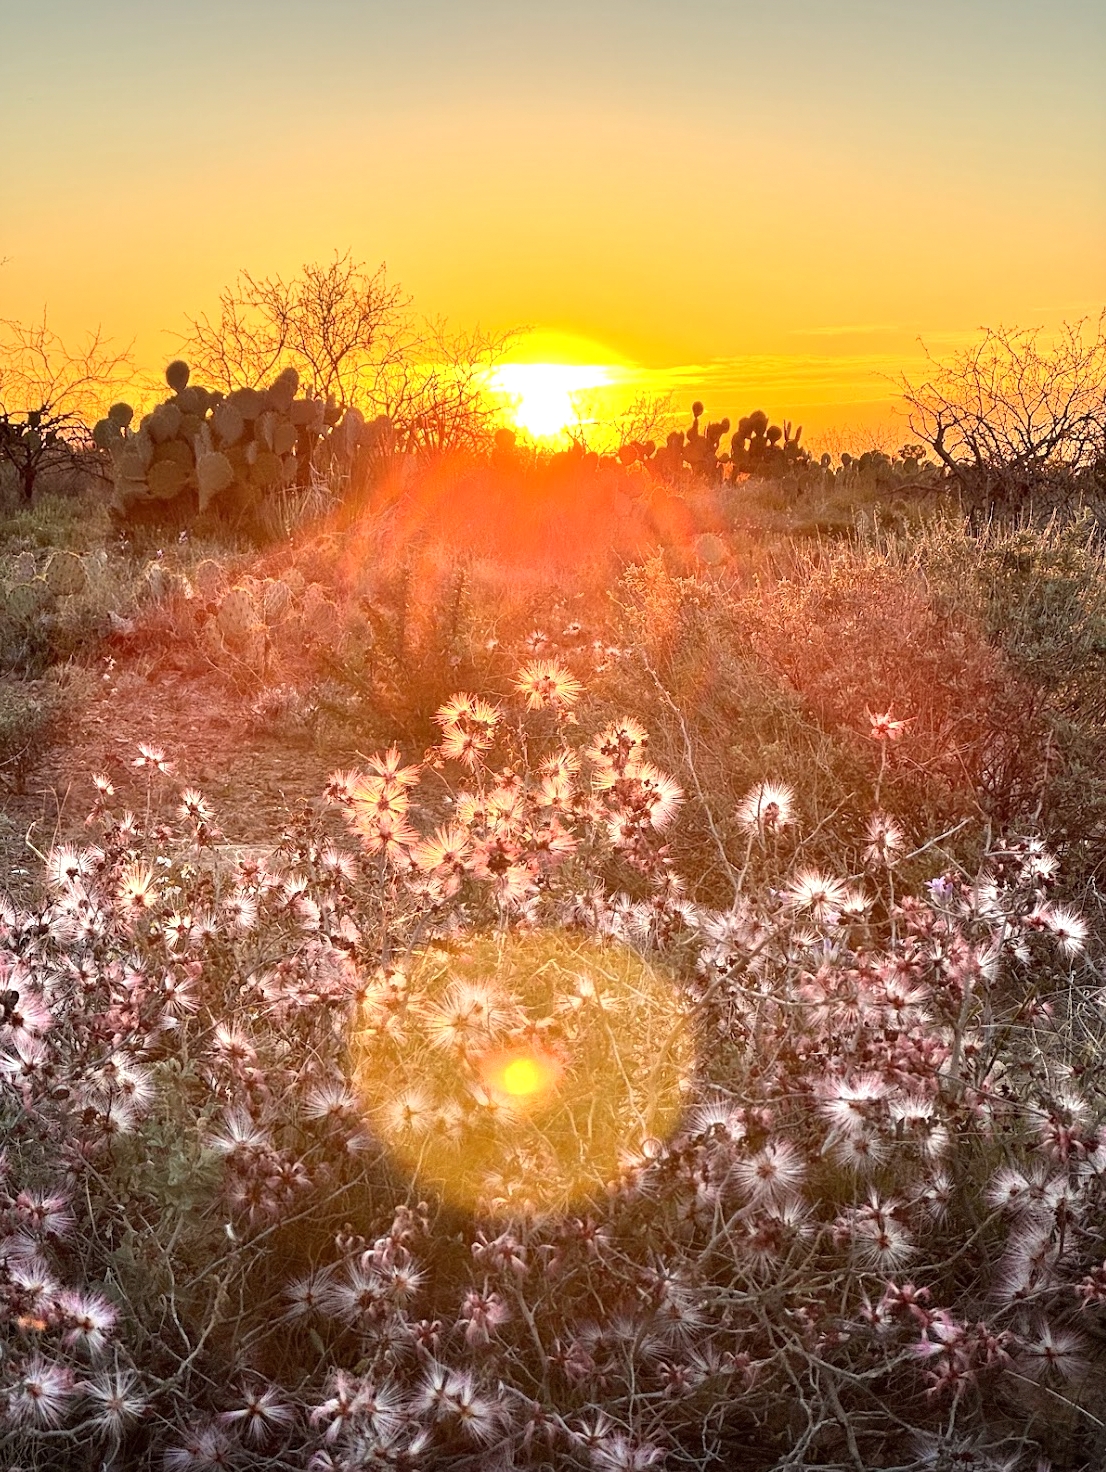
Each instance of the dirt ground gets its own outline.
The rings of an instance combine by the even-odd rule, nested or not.
[[[320,793],[333,768],[357,763],[356,751],[332,746],[323,750],[309,734],[260,733],[251,727],[248,704],[214,672],[161,665],[145,671],[119,663],[97,680],[89,695],[35,762],[22,793],[0,784],[0,889],[23,901],[33,892],[39,866],[34,850],[44,853],[57,841],[80,840],[93,794],[92,774],[104,773],[114,782],[118,800],[140,813],[146,804],[146,774],[133,766],[140,742],[162,749],[173,768],[173,780],[159,778],[168,796],[185,786],[196,786],[212,804],[227,842],[249,844],[276,840],[289,814]]]

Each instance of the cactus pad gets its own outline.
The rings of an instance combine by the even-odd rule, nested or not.
[[[251,632],[258,623],[257,613],[251,597],[243,588],[233,588],[225,595],[220,604],[216,618],[220,632],[229,646],[237,649],[244,646]]]
[[[150,495],[154,500],[165,501],[172,500],[186,488],[190,479],[190,472],[181,464],[175,460],[162,460],[152,465],[147,474],[147,483]]]
[[[6,610],[9,616],[24,622],[29,621],[49,609],[53,602],[53,596],[44,579],[38,577],[32,581],[13,585],[9,590],[4,601]]]
[[[201,512],[205,510],[213,499],[231,486],[234,479],[234,469],[227,457],[218,451],[200,455],[196,465],[196,475],[199,493],[199,508]]]
[[[193,573],[192,580],[198,594],[206,601],[211,601],[218,597],[225,586],[226,580],[224,570],[218,562],[210,558],[205,558],[198,563]]]
[[[78,555],[69,551],[59,551],[54,554],[46,568],[45,581],[50,593],[57,597],[71,596],[81,592],[86,588],[88,579],[84,564]]]
[[[182,360],[174,360],[167,366],[165,375],[168,385],[174,392],[179,394],[185,390],[189,382],[190,372],[188,364]]]

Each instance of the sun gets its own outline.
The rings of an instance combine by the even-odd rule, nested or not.
[[[508,401],[510,415],[516,427],[536,439],[555,439],[581,422],[577,396],[582,391],[604,387],[611,383],[611,370],[604,366],[541,362],[504,364],[495,371],[492,387]]]

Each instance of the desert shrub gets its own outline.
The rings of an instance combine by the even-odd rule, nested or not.
[[[932,448],[971,511],[1017,511],[1067,503],[1101,492],[1106,450],[1106,312],[1097,317],[1065,324],[1054,341],[1042,340],[1041,330],[986,329],[978,342],[942,362],[932,361],[925,380],[901,381],[911,429]]]
[[[742,865],[747,836],[734,817],[752,784],[785,774],[800,795],[810,859],[832,855],[843,843],[855,860],[865,843],[865,823],[874,806],[889,805],[919,834],[944,831],[981,812],[978,788],[994,697],[1009,678],[981,629],[965,617],[958,624],[932,600],[918,572],[846,544],[811,550],[792,543],[785,576],[747,582],[707,576],[675,577],[661,557],[627,572],[617,596],[625,654],[598,688],[611,699],[652,709],[658,756],[704,799],[697,819],[684,825],[676,854],[682,869],[703,886],[727,885],[726,868]]]
[[[997,829],[1030,824],[1061,850],[1073,880],[1098,872],[1103,824],[1098,772],[1102,767],[1104,610],[1101,547],[1089,520],[1057,520],[1042,528],[1001,528],[974,535],[959,517],[939,516],[909,536],[883,529],[849,542],[779,544],[754,581],[732,569],[680,577],[666,555],[628,571],[617,594],[624,646],[636,653],[618,666],[615,699],[654,709],[658,751],[688,781],[695,766],[703,788],[731,813],[750,782],[779,771],[797,773],[807,819],[815,826],[836,815],[822,836],[832,845],[859,835],[868,806],[887,801],[920,831],[938,832],[974,814]],[[700,859],[683,867],[708,876],[715,838],[704,831]],[[732,829],[723,836],[732,861],[740,851],[741,835]]]
[[[1049,834],[1072,871],[1098,871],[1106,813],[1099,774],[1104,762],[1103,719],[1106,714],[1106,586],[1101,539],[1088,515],[1054,519],[1042,527],[991,525],[972,537],[959,521],[936,521],[906,555],[921,569],[932,592],[955,620],[969,619],[983,628],[1012,676],[996,712],[995,731],[984,780],[1002,820],[1035,821]]]
[[[55,682],[40,681],[30,682],[0,675],[0,776],[17,794],[25,791],[27,779],[52,739],[60,734],[60,724],[69,704],[65,691]]]
[[[87,844],[51,850],[37,907],[0,907],[0,1112],[2,1116],[0,1446],[12,1464],[157,1467],[458,1467],[781,1467],[1078,1467],[1102,1460],[1105,1098],[1094,1062],[1102,1042],[1101,1000],[1081,965],[1087,926],[1053,897],[1057,862],[1035,838],[995,842],[970,873],[928,848],[929,880],[910,894],[900,880],[908,846],[893,814],[875,813],[862,865],[815,869],[804,859],[795,803],[781,783],[747,793],[738,818],[774,882],[755,882],[747,865],[725,906],[690,903],[667,842],[691,802],[650,759],[647,732],[628,717],[585,735],[580,684],[550,660],[522,669],[509,702],[458,693],[438,714],[439,740],[420,762],[393,749],[341,774],[268,851],[228,848],[201,793],[179,786],[162,751],[140,748],[131,809],[99,778]],[[541,1150],[560,1141],[598,1172],[566,1200],[535,1202],[550,1173]],[[668,1119],[655,1108],[666,1041],[683,1040]]]

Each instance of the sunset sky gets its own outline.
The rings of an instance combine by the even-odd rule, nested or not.
[[[624,383],[706,398],[710,411],[805,415],[814,428],[884,416],[891,391],[883,377],[916,360],[918,336],[941,354],[985,324],[1053,325],[1106,305],[1106,7],[1101,0],[677,0],[404,0],[193,0],[185,7],[141,0],[0,0],[0,318],[41,316],[66,335],[98,325],[149,364],[165,360],[187,315],[207,310],[239,270],[286,273],[346,249],[403,285],[421,311],[467,326],[540,328],[529,354],[616,366]]]

